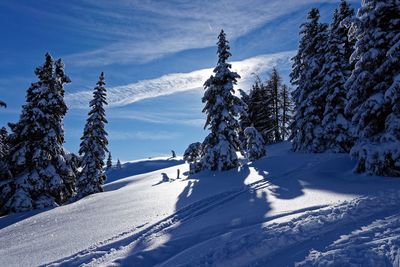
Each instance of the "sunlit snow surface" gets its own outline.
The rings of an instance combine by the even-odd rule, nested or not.
[[[209,172],[188,176],[187,165],[177,161],[171,164],[171,159],[155,159],[124,165],[121,172],[132,173],[155,170],[147,173],[120,179],[117,171],[113,169],[113,181],[105,186],[106,192],[90,196],[75,203],[52,209],[11,215],[0,218],[0,266],[31,266],[51,264],[55,266],[78,266],[82,264],[109,266],[292,266],[345,266],[350,263],[356,266],[398,266],[400,218],[398,208],[400,201],[400,180],[393,178],[375,177],[352,174],[353,161],[346,154],[304,154],[290,152],[290,143],[268,146],[268,156],[254,163],[245,164],[239,169],[226,172]],[[158,162],[160,168],[171,167],[156,171]],[[181,179],[176,179],[179,168]],[[149,164],[153,169],[145,169]]]

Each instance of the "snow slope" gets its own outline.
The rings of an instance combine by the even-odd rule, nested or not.
[[[0,218],[0,266],[34,266],[38,265],[75,266],[82,264],[108,266],[292,266],[296,263],[300,266],[345,266],[352,262],[356,266],[398,266],[400,183],[399,179],[357,175],[352,173],[353,162],[345,154],[303,154],[290,152],[288,142],[268,147],[268,156],[256,162],[228,172],[206,172],[186,177],[187,165],[183,164],[114,181],[106,185],[107,192],[90,196],[78,202],[50,210],[12,215]],[[178,167],[184,179],[174,180]],[[165,177],[173,178],[168,182],[162,182]]]
[[[106,172],[107,176],[107,183],[115,181],[119,179],[124,178],[131,176],[150,172],[182,164],[184,163],[182,157],[169,158],[167,157],[158,157],[154,158],[150,158],[143,160],[130,161],[125,163],[121,165],[121,169],[117,169],[115,166]]]

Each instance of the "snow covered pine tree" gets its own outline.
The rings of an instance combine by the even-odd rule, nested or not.
[[[239,126],[240,124],[239,139],[241,143],[243,149],[244,148],[246,143],[246,139],[244,135],[244,129],[251,126],[251,122],[249,116],[249,111],[248,107],[249,101],[249,96],[246,92],[241,89],[238,89],[238,91],[240,95],[240,97],[243,103],[244,104],[243,109],[239,116]]]
[[[273,113],[272,119],[273,121],[273,128],[271,129],[273,133],[274,138],[274,142],[280,142],[281,140],[281,135],[280,130],[279,119],[280,115],[279,108],[281,104],[280,102],[279,91],[281,87],[281,78],[276,68],[274,67],[267,83],[268,88],[271,93],[271,101]]]
[[[349,119],[345,116],[344,111],[345,105],[347,104],[345,83],[350,76],[352,69],[352,64],[350,64],[350,57],[354,49],[354,41],[349,41],[348,34],[348,28],[342,23],[353,20],[354,15],[354,11],[346,1],[342,0],[339,9],[335,9],[332,22],[330,26],[328,41],[325,51],[325,63],[321,71],[321,75],[323,80],[321,90],[322,98],[326,100],[322,122],[323,130],[322,135],[324,140],[321,144],[321,151],[340,153],[349,152],[353,142],[350,131],[350,124]]]
[[[214,70],[214,74],[204,83],[205,91],[202,101],[205,105],[203,112],[207,114],[205,126],[212,132],[204,139],[201,156],[196,168],[199,170],[228,170],[237,167],[239,164],[236,152],[241,150],[240,142],[238,137],[239,127],[238,117],[243,110],[244,103],[239,98],[234,95],[234,90],[233,86],[240,77],[237,73],[231,71],[231,64],[226,62],[231,55],[229,51],[229,43],[223,30],[218,35],[218,63]]]
[[[183,159],[190,164],[190,171],[195,171],[195,165],[199,158],[201,153],[202,145],[200,142],[197,142],[190,144],[183,154]]]
[[[106,166],[106,170],[110,170],[112,167],[112,159],[111,152],[109,152],[108,155]]]
[[[104,165],[105,153],[108,152],[107,147],[108,143],[107,136],[105,129],[106,120],[104,106],[107,105],[104,73],[102,72],[93,93],[93,98],[90,102],[91,109],[88,114],[88,118],[86,123],[81,141],[79,153],[82,157],[81,166],[82,169],[77,180],[77,192],[76,199],[79,199],[94,193],[103,192],[103,185],[106,179],[106,176],[103,169]]]
[[[9,166],[9,139],[7,130],[5,127],[1,127],[3,128],[0,128],[0,181],[5,180],[11,178],[11,174]]]
[[[67,111],[64,99],[64,84],[69,83],[70,79],[64,74],[64,66],[61,60],[54,61],[50,54],[46,54],[44,65],[36,69],[35,73],[39,80],[31,85],[27,92],[26,103],[23,107],[19,122],[10,125],[12,132],[10,136],[10,166],[13,177],[12,182],[13,194],[3,208],[4,212],[20,212],[38,208],[55,206],[63,203],[71,197],[74,192],[74,186],[75,178],[73,170],[67,161],[63,145],[64,140],[63,119]]]
[[[288,87],[284,84],[281,88],[280,95],[280,108],[281,112],[280,116],[279,123],[281,129],[280,132],[282,136],[282,140],[286,140],[290,135],[290,125],[292,124],[293,118],[293,103],[291,97],[289,93]]]
[[[246,157],[251,161],[257,160],[258,159],[266,155],[266,151],[264,141],[260,133],[253,127],[247,127],[244,132],[247,141],[246,144]]]
[[[352,28],[352,33],[356,40],[355,51],[351,57],[356,66],[345,85],[348,92],[347,96],[349,100],[345,110],[348,115],[352,114],[352,122],[354,133],[357,138],[356,143],[351,150],[351,156],[358,160],[355,170],[359,172],[365,172],[372,174],[390,176],[400,176],[400,50],[400,0],[370,0],[364,2],[358,12],[357,19]]]
[[[266,144],[273,143],[274,141],[274,130],[273,132],[274,124],[274,115],[273,98],[271,90],[270,91],[271,87],[266,85],[262,83],[258,76],[257,79],[251,90],[250,89],[248,104],[248,117],[251,123],[251,126],[255,127],[262,136]]]
[[[321,98],[320,90],[322,77],[319,74],[324,62],[324,46],[326,45],[327,33],[327,25],[319,23],[320,14],[318,9],[312,8],[308,15],[308,22],[301,25],[301,38],[297,55],[293,59],[292,73],[290,74],[292,84],[297,87],[293,93],[295,105],[295,112],[291,135],[293,151],[314,152],[322,152],[323,144],[323,139],[322,120],[325,103],[325,99]]]

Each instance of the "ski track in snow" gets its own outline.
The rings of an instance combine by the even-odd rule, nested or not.
[[[341,231],[346,231],[349,227],[361,222],[361,226],[368,219],[373,220],[396,211],[400,202],[400,191],[387,191],[375,196],[357,198],[351,201],[331,206],[317,206],[269,217],[265,222],[290,215],[301,214],[291,220],[278,223],[268,223],[247,226],[236,229],[229,233],[230,238],[226,239],[226,233],[193,244],[182,251],[177,251],[158,266],[266,266],[283,251],[297,246],[304,251],[313,247],[306,245],[324,235]],[[182,209],[140,232],[132,235],[136,228],[95,245],[70,257],[54,262],[49,266],[74,266],[83,264],[88,266],[107,265],[120,265],[114,262],[128,251],[133,255],[145,248],[144,244],[148,243],[153,238],[164,234],[173,229],[175,224],[193,219],[235,198],[248,190],[257,190],[268,186],[268,182],[264,180],[247,185],[243,189],[227,191],[196,202]],[[345,246],[334,254],[330,250],[324,254],[313,250],[305,260],[297,266],[341,266],[331,258],[346,258],[342,255],[347,253],[347,245],[344,241]],[[379,260],[363,262],[356,266],[388,266],[372,264],[382,262],[382,256]],[[400,226],[398,213],[389,223],[397,222]],[[375,228],[384,232],[386,228],[379,223]],[[366,246],[354,242],[349,245]],[[338,250],[333,244],[331,250]],[[331,260],[320,261],[326,257]],[[360,250],[355,250],[353,257]],[[393,261],[400,261],[395,256]],[[364,258],[359,254],[357,259]],[[375,232],[370,230],[372,237]],[[399,242],[400,237],[396,236]],[[394,250],[398,250],[398,246]]]
[[[131,236],[128,235],[134,232],[140,227],[134,228],[102,242],[95,244],[86,250],[65,259],[49,264],[51,266],[58,266],[83,264],[82,260],[92,256],[97,255],[95,258],[99,258],[99,254],[104,259],[105,255],[116,254],[116,246],[120,250],[125,249],[129,246],[131,247],[135,245],[140,241],[153,234],[161,232],[179,222],[183,222],[203,214],[214,208],[227,202],[249,190],[257,190],[269,185],[267,181],[257,181],[242,188],[244,189],[227,191],[196,202],[185,207],[155,224],[144,230]]]
[[[346,201],[340,204],[308,212],[286,222],[269,224],[244,231],[239,230],[230,234],[231,238],[227,239],[222,235],[192,247],[158,266],[291,266],[292,262],[287,265],[282,263],[282,259],[278,254],[283,252],[283,257],[290,257],[286,251],[294,246],[304,249],[308,242],[329,234],[352,229],[358,223],[379,218],[383,215],[395,213],[388,222],[382,223],[382,221],[374,222],[368,232],[360,231],[350,236],[349,240],[357,240],[338,243],[343,245],[340,250],[336,244],[330,246],[334,252],[329,251],[325,253],[312,252],[305,262],[297,264],[300,266],[348,266],[351,259],[355,262],[354,266],[399,266],[399,243],[400,239],[398,228],[394,233],[388,230],[391,223],[395,227],[400,227],[400,217],[398,211],[400,200],[400,191],[383,192],[377,197],[361,197],[349,202]],[[380,257],[375,257],[375,260],[371,260],[362,253],[368,250],[359,250],[359,247],[368,247],[365,241],[370,241],[373,248],[382,250]],[[383,232],[391,238],[392,242],[385,240],[386,249],[381,248],[382,239],[376,242],[375,237],[379,232]],[[387,251],[396,255],[391,257],[386,256]],[[369,236],[369,240],[362,237]],[[321,261],[324,257],[328,260]]]
[[[231,190],[200,200],[181,209],[155,224],[138,233],[131,235],[134,232],[145,225],[137,227],[106,240],[93,245],[87,249],[69,257],[44,265],[45,266],[74,266],[84,264],[90,266],[102,265],[106,262],[111,261],[119,255],[133,248],[136,251],[140,252],[144,247],[141,242],[145,242],[153,236],[157,236],[166,232],[170,229],[173,229],[175,224],[184,222],[193,219],[206,213],[213,209],[222,205],[232,200],[245,192],[258,190],[266,187],[270,184],[265,180],[261,180],[247,185],[243,188],[238,190]],[[275,216],[271,216],[266,220],[270,221],[279,218],[325,207],[327,205],[319,205],[311,207],[284,213]]]

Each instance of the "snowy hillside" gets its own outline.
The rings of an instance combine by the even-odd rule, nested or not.
[[[296,263],[300,266],[339,266],[355,264],[351,266],[399,266],[400,224],[400,179],[356,175],[352,173],[353,163],[346,154],[304,154],[291,152],[289,143],[268,146],[268,156],[254,163],[226,172],[205,172],[187,177],[187,165],[183,164],[110,182],[105,187],[106,192],[89,196],[75,203],[48,210],[42,210],[11,215],[0,218],[0,266],[35,266],[39,265],[64,266],[77,266],[84,263],[95,266],[292,266]],[[179,168],[182,179],[175,180]],[[136,162],[134,166],[140,168],[141,162]]]
[[[141,174],[170,167],[185,163],[180,156],[180,158],[176,157],[175,158],[165,157],[157,157],[155,158],[149,158],[145,160],[141,160],[131,161],[125,163],[121,165],[121,169],[116,168],[115,166],[106,172],[107,176],[107,183],[109,183],[125,177]]]

